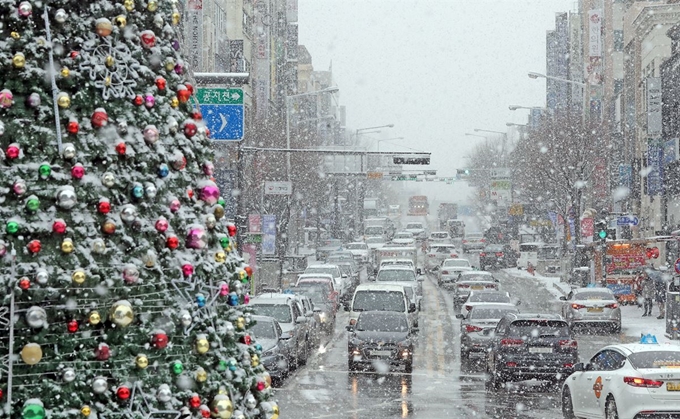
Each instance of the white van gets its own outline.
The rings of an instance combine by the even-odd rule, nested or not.
[[[538,262],[538,250],[545,245],[541,242],[530,242],[526,243],[519,243],[519,257],[517,261],[517,269],[527,269],[529,262],[536,269]]]
[[[363,311],[393,311],[407,314],[411,323],[412,314],[417,310],[415,304],[412,304],[407,296],[403,286],[390,284],[362,284],[357,286],[350,305],[345,305],[345,310],[349,312],[349,325],[354,325],[359,317],[359,313]],[[410,324],[411,329],[414,325]]]

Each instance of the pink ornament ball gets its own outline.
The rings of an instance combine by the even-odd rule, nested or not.
[[[207,176],[212,176],[214,173],[214,164],[211,162],[205,162],[203,165],[203,173]]]
[[[249,294],[245,294],[244,297],[244,304],[249,304],[250,300],[250,298]]]
[[[3,108],[8,108],[12,106],[13,102],[13,96],[12,92],[8,89],[3,89],[0,93],[0,107]]]
[[[194,267],[190,264],[185,264],[183,265],[182,266],[182,271],[184,276],[187,277],[191,276],[194,272]]]
[[[209,205],[213,205],[218,202],[220,194],[219,188],[215,185],[205,185],[201,190],[200,199],[205,202]]]
[[[163,217],[161,217],[156,221],[155,226],[156,230],[161,233],[165,232],[168,229],[169,225],[168,221]]]
[[[170,204],[170,208],[171,212],[175,213],[180,210],[181,205],[180,201],[177,199],[173,199]]]
[[[144,100],[145,106],[148,108],[152,108],[155,104],[155,99],[153,95],[149,94],[147,94],[146,96],[145,94]]]
[[[84,167],[80,164],[76,164],[76,165],[72,167],[71,172],[72,177],[76,179],[81,179],[84,177],[85,171]]]
[[[206,233],[204,229],[199,227],[195,227],[190,229],[186,239],[186,247],[193,249],[204,249],[207,244],[205,240]]]
[[[229,288],[228,284],[224,283],[222,283],[220,287],[220,292],[219,290],[220,296],[228,296],[230,291],[229,292]]]

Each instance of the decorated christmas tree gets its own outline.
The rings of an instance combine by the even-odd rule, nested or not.
[[[251,270],[236,253],[235,228],[225,220],[220,192],[213,181],[209,134],[191,100],[193,88],[187,81],[188,70],[180,55],[181,16],[175,0],[0,0],[0,205],[0,417],[32,419],[50,418],[251,417],[276,419],[279,407],[270,399],[270,378],[259,362],[260,348],[249,336],[250,314],[248,308]]]

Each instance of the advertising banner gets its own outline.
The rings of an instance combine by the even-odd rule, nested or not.
[[[267,117],[270,92],[270,64],[269,60],[270,52],[269,40],[270,42],[269,31],[273,20],[270,11],[269,0],[256,0],[254,12],[254,22],[255,30],[253,42],[255,50],[254,58],[255,70],[253,85],[256,109],[255,115],[257,119],[262,119]]]
[[[187,60],[192,71],[197,72],[202,71],[203,67],[202,53],[203,49],[203,0],[191,0],[187,1],[186,20],[185,22],[187,46],[186,50],[187,56]]]
[[[263,235],[261,247],[263,255],[272,255],[276,254],[276,215],[264,215],[262,218],[262,231]]]
[[[248,217],[248,232],[252,234],[258,234],[262,233],[262,219],[260,215],[258,214],[250,214]]]
[[[602,15],[601,10],[590,10],[588,13],[589,20],[588,31],[588,53],[589,57],[602,57],[602,43],[601,36],[602,32],[601,15]]]
[[[663,161],[664,165],[670,164],[678,160],[679,154],[680,154],[678,148],[679,142],[679,138],[674,138],[664,142]]]
[[[647,132],[649,137],[660,137],[662,134],[662,103],[661,78],[657,77],[648,77],[646,81],[647,97]]]
[[[663,159],[663,147],[652,140],[650,140],[648,145],[647,158],[647,167],[648,171],[647,178],[647,194],[651,196],[655,195],[659,195],[663,193],[663,169],[662,165]]]
[[[630,188],[632,180],[632,166],[629,164],[619,164],[619,186]]]
[[[592,243],[594,235],[594,222],[593,218],[585,218],[581,220],[581,231],[582,243]]]

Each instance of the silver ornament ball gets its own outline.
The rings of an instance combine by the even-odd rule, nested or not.
[[[0,122],[0,136],[3,135],[4,135],[5,131],[5,126],[3,122],[1,120]]]
[[[248,409],[253,409],[257,406],[257,402],[253,395],[252,394],[248,394],[245,399],[245,404]]]
[[[40,307],[32,306],[27,310],[26,315],[26,321],[29,326],[33,328],[43,328],[46,324],[47,316],[45,310]]]
[[[64,23],[66,20],[68,16],[65,10],[63,9],[58,9],[55,13],[55,20],[59,23]]]
[[[46,270],[42,269],[36,272],[36,281],[38,284],[43,285],[47,284],[49,279],[49,275]]]
[[[121,211],[120,216],[123,221],[127,223],[129,223],[133,221],[137,216],[137,209],[132,205],[125,205]]]
[[[104,254],[106,251],[106,246],[104,240],[100,238],[96,239],[92,242],[92,251],[97,254]]]
[[[144,130],[143,132],[143,136],[146,142],[150,144],[154,144],[158,141],[159,137],[159,132],[155,125],[147,125]]]
[[[108,384],[106,378],[102,377],[98,377],[93,380],[92,384],[92,388],[95,393],[100,394],[105,393],[108,389]]]
[[[192,321],[192,317],[190,313],[188,311],[184,310],[182,311],[181,311],[179,316],[180,318],[180,322],[181,322],[183,326],[187,327],[191,325]]]
[[[62,376],[63,380],[68,383],[73,382],[76,378],[76,374],[74,369],[72,368],[67,368],[63,371]]]
[[[34,92],[35,93],[32,93],[28,96],[27,101],[28,106],[35,108],[35,107],[39,107],[41,103],[41,99],[39,94]]]
[[[230,337],[234,337],[235,333],[235,329],[234,325],[230,322],[227,322],[225,325],[225,331],[227,336]]]
[[[157,392],[157,397],[160,402],[167,402],[171,400],[172,396],[172,392],[170,388],[167,384],[161,384]]]
[[[77,197],[74,188],[71,186],[62,186],[58,191],[56,196],[57,204],[60,207],[66,209],[71,209],[76,205],[77,201]]]
[[[157,190],[156,185],[150,182],[146,182],[144,186],[145,194],[148,198],[155,198],[157,194]]]
[[[105,172],[102,177],[102,181],[103,185],[110,188],[111,187],[115,185],[115,176],[113,173],[109,172]]]
[[[212,214],[208,214],[210,215],[207,215],[205,222],[208,229],[214,229],[217,223],[216,217]]]
[[[65,144],[63,148],[63,150],[62,154],[64,158],[69,160],[74,158],[76,155],[76,150],[74,145],[72,144]]]

